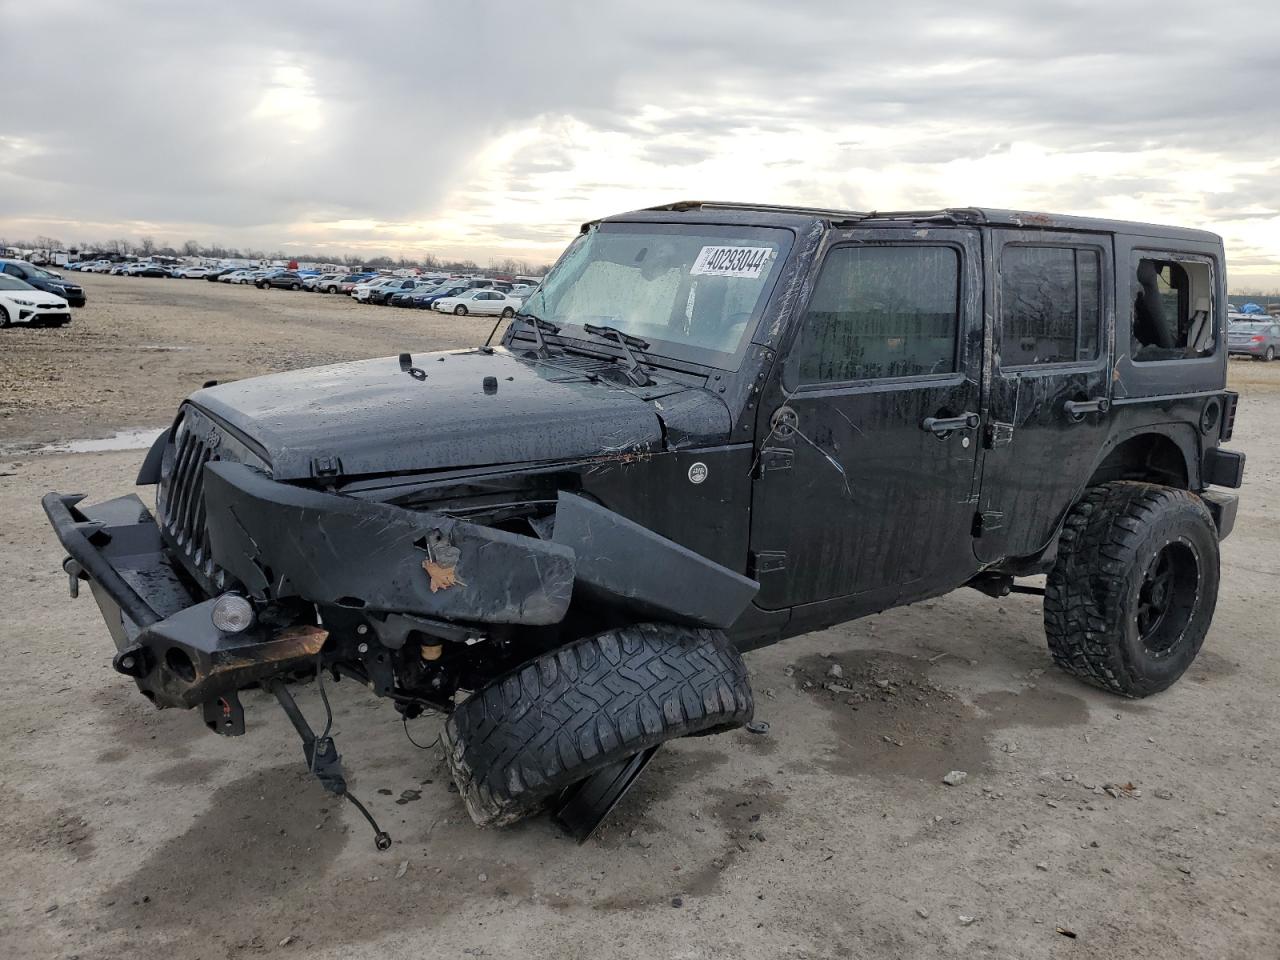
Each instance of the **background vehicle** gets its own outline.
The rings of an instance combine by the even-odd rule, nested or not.
[[[2,259],[0,263],[0,271],[24,281],[35,288],[55,295],[66,301],[70,306],[81,307],[85,305],[86,299],[83,289],[78,283],[64,279],[57,273],[20,260]]]
[[[188,265],[186,266],[179,266],[172,269],[171,274],[173,277],[190,279],[205,278],[211,273],[215,272],[214,268],[201,265]]]
[[[432,310],[460,315],[473,314],[511,316],[521,308],[522,301],[495,289],[474,288],[456,296],[439,298],[432,303]]]
[[[169,269],[158,263],[144,262],[127,265],[123,275],[153,278],[170,278],[172,274]]]
[[[303,285],[305,289],[329,293],[336,292],[337,285],[342,279],[345,274],[331,273],[309,275],[303,279]]]
[[[155,517],[135,495],[84,508],[76,495],[43,498],[74,581],[89,580],[117,646],[114,666],[160,706],[197,707],[218,733],[244,732],[239,690],[259,684],[276,696],[305,741],[310,769],[342,793],[335,745],[315,739],[284,681],[336,672],[359,679],[402,711],[445,710],[444,751],[469,814],[481,825],[510,823],[559,798],[588,831],[666,739],[741,727],[754,707],[741,651],[968,586],[985,594],[1042,593],[1049,655],[1068,674],[1119,695],[1142,698],[1169,688],[1197,657],[1216,607],[1220,542],[1234,526],[1245,457],[1229,448],[1237,398],[1228,390],[1223,241],[1204,231],[976,208],[877,214],[734,204],[679,203],[588,223],[494,348],[378,359],[219,384],[193,393],[147,456],[138,483],[157,486]],[[483,288],[462,294],[470,304],[505,295]],[[1014,581],[1043,574],[1045,587]]]
[[[8,327],[16,323],[25,323],[35,326],[64,326],[70,322],[70,309],[66,300],[59,296],[36,288],[25,281],[5,273],[0,273],[0,328]]]
[[[1274,360],[1280,352],[1280,322],[1265,316],[1249,315],[1240,314],[1231,320],[1228,330],[1228,350],[1230,355],[1248,356],[1267,362]]]
[[[391,282],[371,287],[367,297],[368,302],[376,304],[388,304],[393,296],[403,293],[407,293],[425,286],[424,282],[411,278],[393,278]]]
[[[294,271],[277,271],[258,277],[254,282],[257,287],[261,289],[275,288],[297,290],[302,289],[302,278]]]
[[[228,266],[225,266],[212,269],[205,275],[204,280],[211,282],[219,282],[223,277],[235,272],[240,268]]]
[[[468,288],[460,284],[450,281],[440,286],[421,292],[412,292],[412,305],[419,309],[431,309],[434,303],[442,298],[457,296],[466,292]]]
[[[360,302],[368,302],[371,292],[376,288],[401,282],[401,278],[385,276],[379,276],[354,285],[351,291],[352,298]]]
[[[376,275],[365,273],[346,274],[335,286],[331,280],[320,286],[321,292],[331,293],[335,292],[345,294],[351,294],[357,286],[373,278]]]

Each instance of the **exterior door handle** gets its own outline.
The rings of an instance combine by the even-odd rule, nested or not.
[[[920,425],[921,429],[932,432],[940,436],[944,435],[956,430],[977,428],[980,422],[980,417],[978,413],[966,412],[957,416],[945,417],[927,417],[922,420]]]
[[[1064,405],[1065,411],[1070,419],[1078,422],[1088,413],[1107,413],[1111,402],[1105,397],[1091,400],[1079,401],[1067,401]]]

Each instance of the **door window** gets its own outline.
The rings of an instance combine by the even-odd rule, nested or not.
[[[1135,362],[1190,358],[1210,355],[1214,352],[1215,338],[1212,317],[1212,273],[1208,263],[1144,257],[1137,261],[1131,332],[1131,346]]]
[[[953,247],[914,245],[838,247],[827,255],[795,348],[801,383],[825,383],[946,373],[956,370],[956,346],[959,321],[959,254]]]
[[[1089,361],[1097,358],[1101,317],[1099,253],[1092,249],[1011,244],[1005,247],[1001,256],[1001,321],[1002,339],[1000,358],[1002,368],[1032,365]]]

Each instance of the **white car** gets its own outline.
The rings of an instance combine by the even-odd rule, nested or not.
[[[80,272],[89,272],[105,274],[110,273],[114,265],[111,261],[100,259],[79,267]]]
[[[253,284],[261,277],[267,275],[274,271],[262,270],[237,270],[219,279],[223,282],[235,284]]]
[[[21,279],[0,272],[0,328],[8,327],[15,323],[23,322],[35,326],[63,326],[71,321],[69,304],[65,299],[35,288]]]
[[[396,277],[378,277],[360,284],[359,284],[352,289],[351,296],[355,299],[362,302],[367,302],[371,291],[375,288],[379,288],[393,283],[398,284],[402,281],[402,278]]]
[[[192,265],[190,266],[183,266],[176,268],[172,271],[172,276],[180,278],[205,278],[209,273],[214,272],[214,268],[198,265]]]
[[[521,308],[522,302],[519,298],[508,296],[500,291],[486,288],[476,288],[456,296],[440,299],[433,304],[432,309],[436,311],[461,315],[473,314],[511,317]]]
[[[306,276],[302,282],[304,289],[315,291],[320,290],[333,292],[337,285],[346,274],[342,273],[325,273],[325,274]]]

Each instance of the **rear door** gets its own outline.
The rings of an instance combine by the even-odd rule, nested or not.
[[[1040,231],[991,231],[987,286],[993,297],[993,348],[989,372],[990,387],[983,434],[984,447],[979,512],[975,520],[974,552],[981,562],[1033,554],[1046,545],[1092,469],[1107,434],[1109,418],[1111,344],[1114,338],[1114,262],[1111,236]]]
[[[773,377],[762,389],[754,481],[751,532],[753,574],[762,584],[757,603],[768,610],[856,596],[887,604],[925,593],[941,578],[956,586],[975,568],[969,537],[973,514],[982,340],[980,239],[976,229],[932,228],[924,230],[866,229],[841,232],[825,252],[813,292]]]

